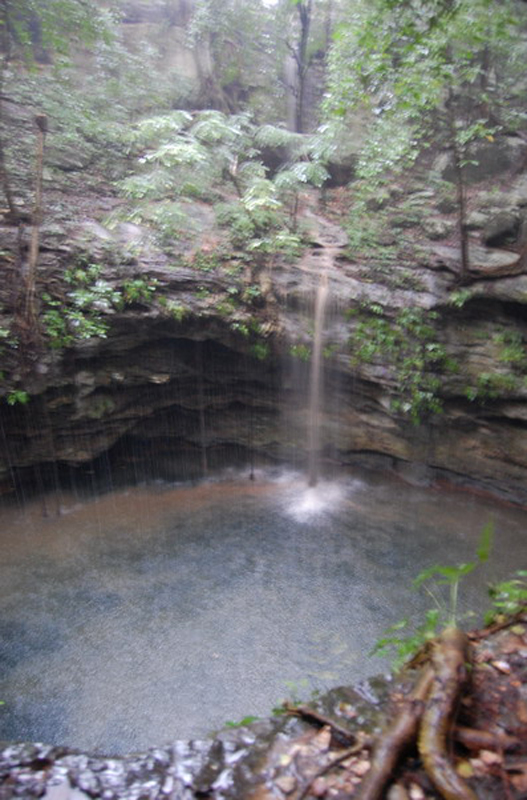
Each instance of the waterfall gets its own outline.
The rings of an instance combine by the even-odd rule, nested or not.
[[[205,413],[204,378],[203,364],[202,341],[197,341],[195,345],[196,361],[198,384],[198,402],[199,424],[199,434],[201,463],[202,477],[205,478],[208,473],[207,440],[206,434]]]
[[[308,465],[308,487],[317,486],[319,473],[320,433],[320,418],[322,389],[323,355],[322,351],[325,315],[328,295],[328,284],[327,273],[323,273],[317,290],[315,305],[314,326],[314,340],[311,364],[309,399],[308,430],[309,452]]]

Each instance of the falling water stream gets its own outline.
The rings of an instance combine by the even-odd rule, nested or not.
[[[462,608],[479,610],[486,604],[486,581],[506,577],[527,561],[527,511],[466,494],[415,488],[383,476],[346,473],[307,489],[304,476],[288,472],[256,473],[252,482],[246,474],[192,486],[161,484],[132,488],[95,497],[62,496],[63,515],[44,519],[37,500],[21,510],[7,506],[1,513],[0,563],[1,605],[0,739],[37,740],[108,753],[128,752],[180,738],[199,737],[248,714],[265,715],[285,696],[352,683],[387,666],[367,653],[386,626],[407,615],[420,615],[431,602],[410,589],[411,578],[431,563],[455,563],[472,559],[483,524],[493,517],[496,530],[495,554],[480,574],[470,575],[461,591]]]
[[[322,366],[324,322],[328,295],[328,283],[327,274],[323,272],[316,296],[314,322],[314,332],[313,349],[311,365],[308,428],[309,443],[308,448],[308,487],[316,487],[318,480],[318,470],[320,450],[320,419],[322,384]]]

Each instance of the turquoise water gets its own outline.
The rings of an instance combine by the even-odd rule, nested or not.
[[[307,490],[303,477],[291,473],[261,473],[254,482],[235,478],[194,486],[139,487],[89,500],[62,497],[63,515],[44,519],[38,501],[23,510],[3,509],[0,572],[2,584],[1,613],[0,739],[36,740],[111,753],[124,753],[179,738],[199,737],[246,715],[267,715],[272,707],[292,692],[307,697],[311,690],[351,683],[384,669],[384,663],[367,654],[385,627],[404,616],[421,613],[432,601],[410,590],[411,579],[422,569],[434,563],[454,563],[472,559],[483,524],[493,517],[497,534],[492,560],[479,574],[471,575],[461,593],[463,609],[481,610],[486,604],[486,581],[503,578],[527,563],[527,511],[466,494],[415,488],[378,476],[342,475],[338,480]]]

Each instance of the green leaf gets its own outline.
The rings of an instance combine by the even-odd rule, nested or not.
[[[479,561],[483,563],[487,561],[490,555],[493,543],[495,528],[494,519],[490,519],[485,525],[482,531],[478,548],[476,552]]]

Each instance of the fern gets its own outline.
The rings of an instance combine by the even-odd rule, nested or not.
[[[256,146],[260,148],[278,148],[282,147],[291,148],[295,148],[303,141],[303,135],[292,132],[284,128],[267,124],[258,128],[255,134],[254,139]]]
[[[184,165],[193,166],[209,161],[210,155],[206,150],[199,142],[189,139],[181,138],[162,145],[152,152],[144,156],[140,161],[141,163],[155,162],[168,167],[174,167]]]
[[[210,144],[226,141],[232,141],[240,132],[237,126],[232,124],[231,120],[219,111],[209,111],[201,113],[197,121],[190,130],[190,134],[200,141]]]
[[[192,115],[188,112],[179,110],[166,114],[150,117],[140,122],[137,126],[134,132],[134,136],[135,142],[141,145],[153,144],[161,139],[170,138],[181,132],[192,120]]]

